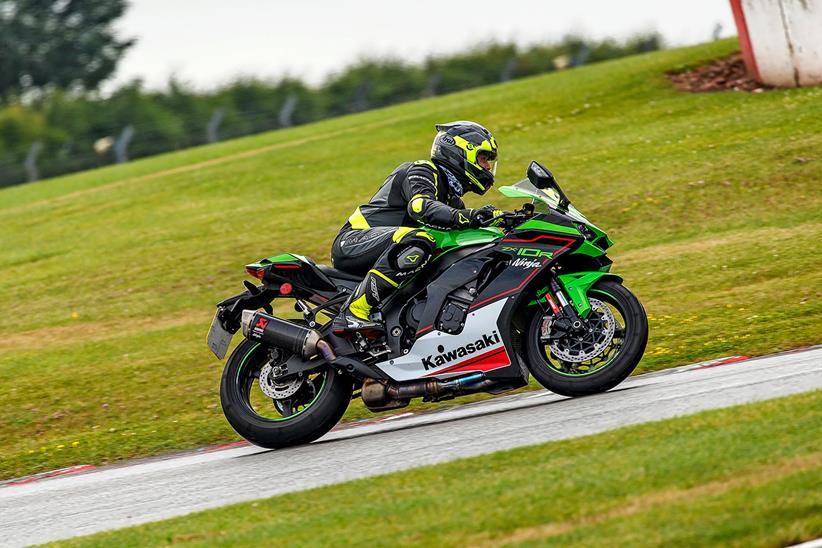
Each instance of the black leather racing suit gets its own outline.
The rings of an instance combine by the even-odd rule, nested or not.
[[[434,238],[424,230],[424,226],[446,229],[469,226],[471,211],[466,209],[461,198],[452,191],[445,168],[428,161],[402,163],[392,172],[369,202],[358,207],[341,229],[332,246],[332,260],[335,267],[356,274],[362,274],[366,276],[349,301],[351,313],[366,320],[372,307],[383,301],[402,281],[420,270],[431,258],[434,248]]]

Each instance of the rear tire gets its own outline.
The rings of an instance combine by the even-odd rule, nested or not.
[[[646,313],[638,299],[626,288],[616,281],[608,280],[600,280],[589,292],[589,296],[609,305],[622,318],[622,322],[616,320],[617,325],[621,323],[622,341],[615,354],[611,356],[602,364],[587,371],[576,370],[576,364],[560,361],[542,339],[542,330],[545,317],[541,309],[530,321],[526,336],[526,353],[529,370],[544,387],[558,394],[572,397],[588,395],[606,391],[616,386],[628,377],[638,364],[646,347],[648,335],[648,325]],[[608,353],[607,347],[601,354]],[[614,334],[613,341],[618,338]]]
[[[347,408],[352,396],[353,386],[351,378],[330,367],[326,368],[302,385],[304,400],[299,407],[289,407],[283,415],[284,404],[279,400],[273,400],[264,395],[259,384],[260,371],[270,359],[271,347],[245,339],[234,351],[227,362],[222,377],[220,394],[223,411],[228,421],[237,433],[255,445],[267,448],[278,448],[308,443],[321,437],[337,424]]]

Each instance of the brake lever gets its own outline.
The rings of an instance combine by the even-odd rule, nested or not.
[[[504,226],[506,231],[510,231],[517,226],[523,221],[527,219],[525,216],[515,212],[504,215]]]

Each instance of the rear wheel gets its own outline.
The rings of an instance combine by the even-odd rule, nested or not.
[[[292,355],[284,350],[245,340],[234,351],[226,364],[221,381],[221,403],[226,418],[237,433],[254,444],[268,448],[275,448],[308,443],[327,433],[341,418],[350,402],[353,386],[351,379],[329,367],[308,375],[295,375],[273,381],[276,370]]]
[[[532,318],[527,332],[526,349],[529,370],[545,388],[562,395],[571,396],[582,396],[606,391],[619,384],[635,369],[643,354],[647,343],[648,329],[647,317],[641,303],[627,288],[612,280],[601,280],[587,293],[593,309],[584,321],[585,329],[579,333],[556,338],[552,328],[553,316],[540,312]]]

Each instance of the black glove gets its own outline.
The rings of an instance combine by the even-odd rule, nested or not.
[[[503,214],[503,211],[492,205],[487,205],[477,209],[471,209],[469,216],[468,214],[470,228],[476,228],[494,225],[500,221]]]

